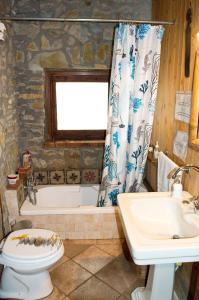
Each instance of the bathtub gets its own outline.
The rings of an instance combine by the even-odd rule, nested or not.
[[[17,221],[28,219],[32,221],[34,228],[42,228],[52,230],[59,234],[64,239],[105,239],[122,238],[124,237],[119,215],[118,212],[118,207],[96,207],[99,190],[99,185],[48,185],[44,186],[37,186],[38,191],[36,194],[38,204],[34,205],[27,199],[25,200],[20,210],[20,214],[17,218]]]
[[[29,201],[28,196],[22,206],[20,211],[21,215],[29,215],[64,214],[77,214],[84,213],[82,214],[103,213],[112,213],[119,208],[115,207],[96,207],[97,203],[98,196],[99,190],[99,185],[59,185],[37,186],[38,191],[36,194],[37,203],[34,205]]]

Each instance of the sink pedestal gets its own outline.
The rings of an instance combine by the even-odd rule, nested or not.
[[[178,300],[178,299],[177,295],[173,292],[174,278],[175,272],[175,264],[159,264],[155,265],[151,265],[150,268],[146,287],[141,287],[137,288],[132,292],[131,297],[132,300]]]

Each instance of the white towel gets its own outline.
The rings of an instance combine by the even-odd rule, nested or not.
[[[157,188],[158,192],[163,192],[170,191],[173,183],[173,181],[172,179],[168,179],[167,177],[171,170],[175,168],[176,168],[180,167],[176,164],[170,159],[162,152],[160,152],[158,158],[158,175],[157,182],[158,187]]]

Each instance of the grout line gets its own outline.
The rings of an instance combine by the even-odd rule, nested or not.
[[[64,255],[61,257],[66,256],[64,257],[69,258],[65,261],[64,261],[56,266],[55,268],[55,266],[51,268],[54,268],[52,270],[48,270],[50,274],[52,272],[63,264],[69,261],[70,260],[72,259],[68,257],[69,256]]]
[[[83,282],[73,290],[66,296],[69,296],[75,291],[83,285],[93,277],[92,275],[91,277],[90,277]]]
[[[109,253],[105,250],[103,248],[103,250],[98,246],[102,245],[106,245],[108,244],[103,244],[97,245],[96,243],[96,247],[100,250],[106,253],[106,254],[110,254],[108,255],[112,256],[116,258],[122,254],[123,254],[123,248],[121,252],[121,253],[116,256]]]
[[[79,263],[74,260],[73,260],[76,256],[72,258],[73,261],[85,270],[87,271],[93,275],[97,274],[97,273],[103,269],[103,268],[107,266],[114,261],[117,257],[116,257],[109,255],[109,256],[113,257],[113,259],[101,268],[95,273],[92,273],[92,272],[88,270],[83,266]],[[100,250],[103,252],[103,250],[99,249]],[[79,255],[78,253],[77,257]],[[107,254],[106,252],[105,254]]]
[[[96,248],[100,250],[105,253],[107,252],[97,247],[97,245],[95,244],[90,244],[87,249],[83,250],[77,255],[62,263],[58,266],[55,269],[63,264],[71,261],[77,265],[91,275],[90,277],[77,286],[68,294],[67,294],[60,288],[55,285],[53,281],[53,284],[57,289],[63,293],[64,297],[68,297],[79,288],[85,284],[86,284],[86,282],[94,277],[95,278],[100,281],[118,294],[119,294],[117,298],[115,299],[118,299],[123,295],[125,298],[126,296],[117,290],[108,283],[102,279],[98,277],[97,276],[97,275],[102,269],[106,267],[110,264],[114,262],[120,255],[116,256],[116,257],[111,255],[108,253],[106,253],[113,257],[112,261],[107,264],[100,269],[95,273],[94,274],[92,273],[83,266],[75,261],[73,259],[88,249],[92,246],[96,246]],[[77,243],[76,245],[78,245]],[[61,300],[63,300],[62,298]]]
[[[75,261],[72,259],[71,259],[73,262],[83,269],[88,272],[93,276],[94,274],[83,266],[79,263]]]
[[[72,259],[78,256],[82,253],[88,249],[92,246],[94,245],[89,245],[87,248],[81,251],[77,254],[74,256],[70,257],[70,259]],[[79,245],[81,245],[80,243]],[[77,245],[78,245],[78,244],[77,243]],[[88,245],[88,244],[87,243],[87,245]],[[68,257],[68,256],[67,255],[67,257]]]
[[[94,277],[103,283],[116,292],[119,293],[119,297],[117,299],[122,295],[121,293],[109,284],[101,279],[102,278],[98,278],[95,274]],[[96,274],[97,274],[97,273],[96,272]]]
[[[52,280],[53,288],[56,287],[56,289],[59,289],[57,290],[64,294],[64,298],[63,299],[68,296],[67,295],[64,291],[61,291],[63,290],[58,287],[57,286]],[[52,293],[46,297],[52,296],[50,295],[54,292],[54,288],[52,292]],[[62,300],[62,299],[61,298],[61,300]]]
[[[72,293],[83,285],[89,280],[93,277],[95,277],[95,278],[103,283],[116,292],[119,293],[118,299],[122,294],[106,282],[96,276],[102,269],[106,267],[117,259],[119,255],[117,256],[110,255],[110,254],[103,250],[97,247],[97,244],[86,244],[89,245],[88,248],[83,250],[78,254],[71,258],[64,254],[67,258],[69,258],[68,260],[64,262],[59,265],[53,270],[51,272],[58,268],[60,266],[65,263],[67,263],[71,261],[87,272],[91,275],[89,278],[84,281],[68,294],[65,293],[62,289],[58,288],[54,282],[53,281],[53,286],[54,286],[66,296],[64,297],[67,297],[71,295]],[[114,258],[108,263],[100,269],[95,273],[94,274],[83,266],[75,261],[73,259],[78,256],[85,251],[91,247],[91,246],[95,246],[98,250],[100,250]],[[72,245],[82,245],[80,244],[75,244],[75,243]]]

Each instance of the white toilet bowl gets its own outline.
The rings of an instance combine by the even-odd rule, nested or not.
[[[25,229],[12,232],[6,239],[4,244],[3,244],[0,256],[0,264],[4,265],[4,269],[2,274],[0,286],[0,298],[12,298],[30,300],[43,298],[47,296],[52,292],[53,288],[49,273],[47,270],[59,260],[63,256],[64,250],[63,244],[58,236],[52,231],[41,229]]]

